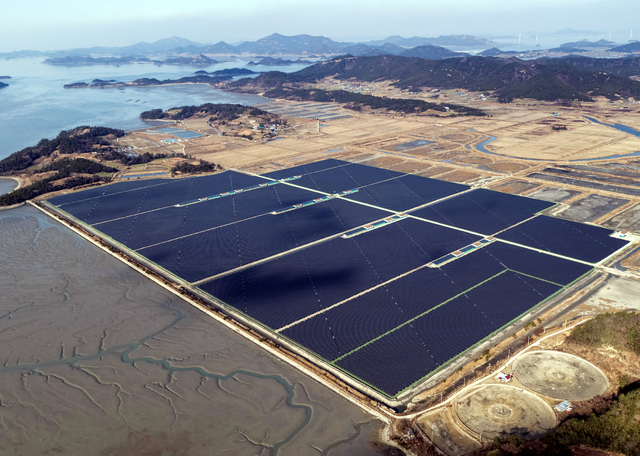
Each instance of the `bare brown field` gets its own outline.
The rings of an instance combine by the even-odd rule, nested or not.
[[[525,170],[529,168],[529,166],[525,164],[512,162],[497,162],[495,163],[491,163],[486,165],[489,169],[497,172],[501,172],[514,173],[520,171]]]
[[[505,193],[515,194],[519,194],[528,190],[538,187],[538,185],[523,181],[519,180],[509,180],[500,184],[492,187],[491,189]]]
[[[453,182],[465,183],[470,182],[476,180],[482,176],[480,174],[466,171],[457,170],[440,177],[438,179]]]
[[[419,173],[419,175],[421,175],[427,177],[432,177],[436,176],[452,171],[452,167],[433,167]]]

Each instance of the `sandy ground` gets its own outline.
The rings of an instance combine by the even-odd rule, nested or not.
[[[455,456],[468,454],[481,448],[480,443],[476,440],[472,439],[467,433],[459,428],[459,426],[452,417],[453,410],[451,406],[446,408],[439,408],[431,412],[420,417],[417,421],[418,425],[423,429],[428,439],[432,441],[438,449],[451,456]]]
[[[456,409],[457,415],[462,422],[471,429],[484,437],[491,438],[501,435],[514,433],[529,437],[540,435],[557,425],[555,414],[549,405],[532,393],[522,389],[504,385],[487,385],[479,388],[456,401]]]
[[[4,285],[0,305],[0,361],[2,424],[0,428],[0,454],[29,455],[55,453],[71,455],[100,454],[211,454],[212,448],[216,454],[316,454],[327,449],[338,455],[346,445],[355,451],[351,454],[378,454],[368,443],[377,427],[370,416],[317,383],[248,342],[41,214],[34,208],[26,207],[0,213],[0,281]]]
[[[584,360],[568,354],[549,351],[538,351],[528,353],[514,360],[513,371],[516,377],[523,385],[536,392],[557,399],[575,401],[582,401],[591,399],[604,393],[608,385],[606,377],[598,368]]]
[[[600,313],[608,311],[633,310],[640,311],[640,299],[637,298],[640,296],[640,282],[631,279],[616,277],[612,277],[605,286],[601,288],[584,302],[583,307],[591,311]]]

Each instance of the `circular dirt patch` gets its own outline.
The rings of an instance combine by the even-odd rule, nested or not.
[[[515,387],[499,385],[490,385],[472,393],[457,404],[456,408],[458,416],[469,428],[487,438],[492,438],[500,435],[517,433],[525,437],[534,437],[542,434],[556,426],[556,419],[555,414],[549,405],[532,393]]]
[[[513,364],[513,370],[516,377],[521,383],[536,392],[554,398],[575,401],[587,400],[603,394],[608,384],[605,376],[598,368],[584,360],[572,355],[551,351],[539,351],[528,353],[516,359]]]

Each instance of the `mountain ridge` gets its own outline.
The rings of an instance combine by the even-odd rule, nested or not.
[[[313,84],[326,77],[337,77],[344,80],[353,78],[363,82],[394,81],[393,85],[401,89],[419,91],[424,88],[459,89],[494,93],[500,101],[508,102],[516,98],[531,98],[549,101],[568,99],[586,101],[595,96],[604,96],[611,99],[623,97],[640,97],[640,82],[631,80],[628,76],[640,74],[640,57],[632,59],[598,59],[582,57],[559,59],[542,59],[531,61],[523,61],[516,58],[502,59],[494,57],[456,57],[440,60],[431,60],[414,57],[385,55],[373,57],[342,56],[310,66],[294,73],[269,72],[250,80],[242,79],[229,84],[230,90],[260,92],[287,84]]]

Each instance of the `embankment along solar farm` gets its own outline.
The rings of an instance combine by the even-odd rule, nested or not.
[[[125,182],[56,197],[48,202],[55,209],[103,234],[106,239],[147,258],[161,268],[229,306],[257,326],[304,350],[311,359],[321,360],[388,398],[396,397],[592,270],[594,266],[628,244],[625,240],[611,237],[612,230],[539,215],[553,203],[343,161],[325,160],[258,176],[229,171],[207,176],[171,180],[161,179]]]

